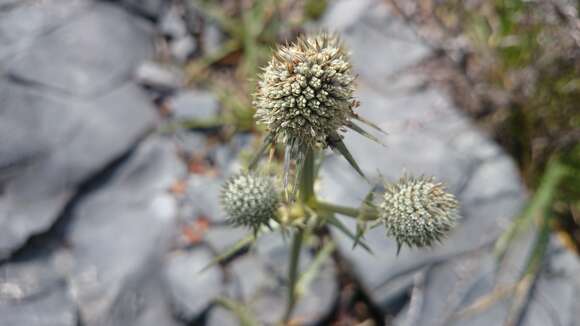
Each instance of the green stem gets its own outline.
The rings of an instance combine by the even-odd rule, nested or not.
[[[289,284],[288,293],[288,300],[286,310],[284,317],[284,323],[288,322],[291,316],[298,298],[298,277],[300,253],[304,236],[304,230],[297,228],[293,237],[288,274],[288,280]],[[314,181],[315,177],[314,166],[314,150],[310,147],[306,150],[305,159],[300,176],[300,201],[305,205],[315,201],[314,190]]]
[[[289,288],[288,289],[288,300],[286,310],[284,317],[284,322],[286,325],[290,318],[295,306],[297,299],[297,285],[300,253],[302,245],[303,239],[303,230],[297,230],[293,237],[290,257],[290,261],[288,273]]]
[[[321,201],[317,201],[315,207],[323,211],[339,214],[357,219],[361,217],[361,209],[355,208],[333,204],[328,202]],[[378,212],[368,211],[370,212],[365,212],[364,216],[364,220],[372,221],[378,218]]]
[[[314,194],[315,169],[314,165],[314,153],[313,148],[309,147],[306,151],[304,164],[301,173],[300,187],[301,197],[302,202],[307,205],[313,201],[315,197]]]
[[[321,210],[329,212],[336,213],[350,217],[356,218],[360,215],[360,211],[359,209],[350,207],[337,205],[330,203],[322,201],[317,201],[316,206],[318,208]]]

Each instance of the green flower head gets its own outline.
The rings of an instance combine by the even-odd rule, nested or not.
[[[268,225],[271,219],[276,216],[280,201],[278,192],[271,178],[250,174],[240,174],[232,177],[224,184],[221,195],[221,204],[227,214],[229,222],[235,225],[249,227],[255,230],[259,229],[262,225]]]
[[[454,195],[446,192],[442,184],[434,182],[432,178],[421,177],[417,178],[407,176],[400,179],[398,183],[386,185],[382,203],[380,205],[380,216],[386,228],[387,235],[395,238],[400,248],[403,243],[411,247],[428,247],[444,238],[454,226],[458,217],[458,203]]]
[[[353,115],[353,108],[356,103],[353,98],[354,88],[354,79],[348,55],[337,36],[321,34],[313,37],[301,37],[293,44],[280,47],[264,70],[259,81],[258,88],[254,101],[257,110],[255,116],[258,123],[265,125],[278,142],[289,144],[298,142],[313,146],[326,147],[329,137],[337,133],[341,128],[346,126]]]

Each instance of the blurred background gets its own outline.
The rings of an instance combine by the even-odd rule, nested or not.
[[[201,269],[248,236],[246,230],[229,226],[217,203],[222,182],[243,167],[259,146],[263,131],[254,125],[251,98],[260,68],[266,64],[277,44],[293,41],[300,34],[324,30],[338,33],[349,48],[356,73],[360,114],[387,131],[382,148],[351,132],[344,141],[371,180],[395,180],[405,172],[436,176],[460,199],[462,220],[448,240],[431,249],[396,252],[396,244],[378,227],[365,236],[373,254],[351,244],[355,225],[345,218],[343,232],[331,231],[305,245],[302,262],[304,295],[291,318],[292,325],[580,325],[580,47],[580,2],[572,0],[215,0],[0,0],[0,326],[154,325],[276,325],[285,311],[289,243],[278,233],[265,234],[252,246],[240,246],[234,256],[200,273]],[[357,176],[342,158],[328,154],[316,188],[324,199],[357,206],[371,187]]]

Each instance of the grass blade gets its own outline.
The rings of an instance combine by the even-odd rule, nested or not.
[[[218,298],[215,302],[230,311],[237,317],[239,321],[241,326],[257,326],[261,325],[250,309],[249,309],[243,304],[227,298]]]
[[[357,241],[357,239],[356,235],[351,232],[340,220],[333,215],[330,215],[327,219],[329,224],[335,227],[340,231],[350,238],[354,241]],[[358,243],[362,248],[366,250],[369,254],[374,255],[374,254],[370,248],[365,242],[360,239],[358,239]]]
[[[255,241],[256,237],[252,234],[251,234],[240,240],[227,249],[222,253],[214,258],[210,263],[200,270],[200,272],[203,272],[215,265],[227,259],[236,254],[243,249],[248,246]]]
[[[357,171],[356,172],[366,180],[368,180],[349,151],[342,140],[339,141],[333,144],[332,149],[342,155],[348,162],[351,166],[353,168]]]

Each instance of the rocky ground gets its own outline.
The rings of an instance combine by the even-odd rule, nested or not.
[[[199,273],[218,253],[245,236],[245,231],[228,227],[216,201],[222,181],[239,169],[236,155],[253,140],[250,135],[240,135],[228,144],[216,143],[206,131],[181,132],[179,136],[160,134],[158,127],[168,119],[216,116],[221,106],[210,91],[186,89],[179,71],[169,70],[153,62],[156,37],[171,34],[170,51],[175,61],[182,62],[199,46],[190,35],[191,23],[186,24],[165,1],[0,0],[0,251],[0,325],[49,326],[96,325],[238,325],[234,315],[213,303],[223,295],[246,303],[266,325],[278,321],[284,309],[285,266],[289,245],[275,233],[261,238],[255,248],[221,266]],[[411,68],[433,53],[384,3],[374,0],[344,0],[333,2],[320,23],[324,28],[340,32],[351,49],[359,80],[360,113],[387,130],[386,149],[350,133],[345,140],[364,171],[374,178],[395,179],[405,171],[436,176],[461,200],[463,220],[447,242],[431,250],[404,250],[397,257],[395,243],[385,238],[382,229],[373,229],[366,238],[375,255],[351,247],[351,241],[339,232],[333,235],[340,247],[336,260],[327,264],[293,314],[303,324],[328,324],[341,303],[343,274],[354,282],[368,304],[372,318],[403,325],[495,325],[514,318],[509,303],[522,299],[511,294],[494,296],[494,300],[479,300],[496,288],[508,287],[521,275],[534,235],[522,235],[502,265],[497,265],[491,246],[521,208],[526,195],[512,160],[457,110],[444,92],[424,85],[425,77]],[[580,308],[580,262],[553,239],[541,272],[515,319],[521,325],[580,325],[576,313]],[[369,189],[340,157],[327,157],[320,186],[323,197],[346,204],[359,202]],[[196,169],[183,159],[190,156],[203,157],[212,169]],[[169,94],[166,104],[172,115],[160,111],[154,100],[159,93]],[[312,257],[305,251],[305,261]]]

